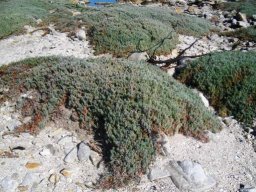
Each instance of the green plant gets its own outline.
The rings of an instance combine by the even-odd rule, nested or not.
[[[29,127],[30,129],[42,126],[49,120],[58,109],[59,105],[64,105],[68,108],[74,110],[78,115],[81,128],[93,131],[96,139],[102,142],[105,160],[109,166],[110,176],[106,176],[104,180],[110,182],[116,186],[123,183],[137,176],[146,170],[154,156],[156,148],[156,144],[154,140],[155,134],[163,132],[171,135],[177,132],[203,139],[205,130],[218,131],[221,127],[219,121],[204,106],[198,95],[155,67],[142,62],[137,63],[121,59],[111,59],[103,58],[99,59],[83,60],[68,58],[47,57],[45,58],[39,58],[29,59],[6,66],[1,74],[0,85],[10,85],[10,89],[7,95],[12,95],[19,90],[33,90],[37,92],[32,101],[29,99],[20,104],[21,110],[34,117],[34,124]],[[15,78],[11,78],[15,74]]]
[[[222,35],[224,35],[232,37],[236,37],[242,40],[255,41],[256,43],[256,26],[250,26],[252,27],[242,28],[234,31],[226,32],[222,33]]]
[[[256,13],[256,1],[254,0],[240,0],[238,1],[232,1],[221,3],[220,2],[220,6],[219,8],[229,11],[237,10],[238,11],[246,14],[247,16],[251,16]]]
[[[1,0],[0,3],[0,39],[8,36],[13,34],[17,34],[23,31],[23,26],[26,25],[35,25],[37,19],[43,19],[47,17],[48,14],[49,16],[49,11],[53,9],[57,9],[59,7],[63,7],[67,3],[68,5],[68,0],[58,0],[51,2],[47,0]]]
[[[89,28],[89,36],[96,52],[96,54],[107,53],[111,53],[116,56],[126,56],[135,51],[146,51],[150,54],[167,54],[173,49],[178,42],[177,34],[182,34],[198,36],[208,33],[212,26],[205,20],[176,13],[167,8],[161,7],[145,7],[126,5],[117,5],[113,6],[96,9],[82,9],[82,15],[77,16],[77,19],[84,22]]]
[[[204,56],[190,63],[188,67],[176,74],[175,77],[182,82],[197,88],[203,92],[209,97],[211,105],[212,105],[218,110],[221,115],[232,115],[239,120],[247,124],[251,125],[255,117],[256,109],[256,56],[255,52],[223,52],[221,53],[215,53]]]

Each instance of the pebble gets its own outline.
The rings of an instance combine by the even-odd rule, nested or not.
[[[68,151],[70,152],[65,156],[64,161],[64,162],[68,163],[72,163],[73,162],[78,161],[77,152],[77,148],[75,145],[75,147],[70,150],[72,151]]]
[[[27,162],[25,166],[27,169],[32,170],[39,168],[41,165],[40,163],[34,162]]]
[[[3,192],[15,192],[15,190],[18,186],[18,182],[17,181],[12,179],[12,178],[8,176],[6,177],[0,181],[0,190],[1,188]]]
[[[68,177],[70,177],[72,175],[72,171],[69,169],[62,169],[60,172],[63,176]]]
[[[77,155],[79,161],[85,161],[89,160],[89,159],[91,152],[90,148],[85,142],[81,142],[78,146]]]
[[[81,40],[85,40],[86,38],[86,34],[85,30],[81,29],[79,29],[75,32],[77,33],[75,34],[78,39]]]
[[[48,181],[54,184],[58,183],[60,179],[59,175],[55,174],[51,174],[48,180],[50,180]]]

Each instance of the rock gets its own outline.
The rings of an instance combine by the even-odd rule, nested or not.
[[[25,166],[27,169],[32,170],[39,168],[41,165],[40,163],[34,162],[27,162]]]
[[[15,192],[15,190],[18,186],[18,182],[14,180],[10,177],[6,176],[8,177],[6,177],[0,181],[0,191],[3,192]]]
[[[78,148],[77,152],[77,156],[79,161],[85,161],[89,160],[89,157],[91,152],[90,148],[86,143],[82,142],[76,147]]]
[[[244,187],[240,189],[239,188],[239,192],[256,192],[256,188],[252,187]]]
[[[50,150],[46,148],[45,148],[39,152],[40,155],[45,156],[50,156],[51,154]]]
[[[86,38],[86,32],[82,29],[78,29],[75,34],[76,37],[80,40],[85,40]]]
[[[70,152],[65,156],[64,161],[64,162],[68,163],[72,163],[73,162],[78,161],[77,152],[77,147],[75,147],[70,150],[72,151],[68,151]]]
[[[254,21],[256,21],[256,14],[252,15],[253,22]]]
[[[145,52],[134,52],[136,53],[132,53],[128,58],[128,60],[137,61],[146,61],[149,57],[147,53]]]
[[[58,141],[57,143],[60,145],[64,145],[73,143],[73,137],[68,135],[67,136],[61,137]]]
[[[60,179],[59,175],[55,174],[51,174],[48,180],[50,180],[48,181],[54,184],[58,183]]]
[[[238,25],[238,21],[236,19],[232,19],[231,23],[233,27],[236,27]]]
[[[164,167],[164,165],[162,166],[155,166],[150,169],[150,174],[149,172],[148,178],[152,181],[163,178],[171,176],[171,174],[170,174],[168,169],[166,169],[166,164]]]
[[[45,146],[45,148],[40,151],[39,154],[43,156],[47,156],[54,155],[55,154],[55,150],[52,144],[49,144]]]
[[[208,108],[209,106],[209,102],[205,96],[204,97],[203,93],[199,92],[199,96],[201,99],[204,105],[204,106]]]
[[[9,131],[13,131],[18,127],[23,124],[18,120],[14,118],[11,118],[5,121],[2,121],[0,124],[0,126],[6,127]],[[1,121],[1,117],[0,119]]]
[[[72,173],[73,172],[69,169],[62,169],[60,172],[63,176],[68,177],[70,177]]]
[[[239,22],[240,21],[247,22],[247,18],[246,14],[239,12],[238,12],[236,16]]]
[[[238,25],[239,27],[243,27],[246,28],[250,26],[251,25],[247,22],[242,21],[238,21]]]
[[[27,173],[23,179],[21,184],[19,185],[24,186],[32,186],[34,182],[38,182],[40,181],[39,174],[37,173]]]
[[[205,191],[211,188],[215,185],[216,185],[216,181],[211,177],[206,175],[203,169],[200,164],[187,160],[186,161],[178,162],[172,161],[170,162],[168,167],[166,167],[171,175],[171,178],[173,182],[176,186],[178,188],[182,191],[192,191],[196,192]]]

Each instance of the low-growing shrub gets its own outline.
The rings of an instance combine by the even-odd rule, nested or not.
[[[224,2],[219,4],[219,8],[229,11],[238,10],[236,11],[244,13],[248,16],[251,16],[256,13],[256,1],[254,0],[241,0],[237,1],[232,1]]]
[[[26,107],[26,113],[33,114],[35,123],[34,126],[43,126],[52,116],[56,111],[60,105],[64,105],[68,108],[74,110],[78,115],[81,128],[93,131],[96,137],[101,141],[106,161],[110,171],[111,176],[104,178],[116,186],[135,177],[146,170],[153,158],[156,151],[155,134],[163,132],[170,135],[177,132],[203,139],[205,130],[210,130],[214,132],[220,130],[220,124],[213,114],[206,109],[197,94],[164,73],[156,67],[142,63],[137,63],[125,60],[113,60],[104,58],[91,60],[82,60],[71,58],[46,57],[48,58],[42,58],[28,59],[11,65],[0,68],[1,76],[0,85],[10,85],[9,94],[18,90],[33,90],[37,92],[37,96],[29,104],[25,101],[20,105],[21,109]],[[27,107],[31,105],[31,110]]]
[[[178,42],[177,34],[200,36],[209,32],[211,28],[210,23],[203,19],[198,18],[175,13],[168,8],[160,7],[146,7],[127,5],[115,5],[115,6],[93,9],[83,9],[82,14],[77,17],[78,20],[84,21],[89,28],[89,36],[96,52],[96,54],[107,53],[111,53],[116,56],[126,56],[135,51],[146,51],[150,54],[168,54],[175,46]]]
[[[224,35],[232,37],[236,37],[240,39],[241,40],[255,41],[256,43],[256,26],[250,26],[252,27],[238,29],[238,30],[227,32],[221,33]]]
[[[175,75],[177,79],[186,84],[197,88],[206,94],[210,101],[210,102],[219,112],[222,116],[232,115],[239,120],[247,124],[251,125],[256,115],[256,52],[223,52],[221,53],[215,53],[204,56],[190,63],[187,68],[184,69]]]
[[[48,15],[50,10],[55,9],[59,7],[64,6],[64,4],[70,2],[67,0],[56,0],[51,2],[47,0],[0,0],[0,39],[8,36],[15,33],[16,34],[22,32],[24,26],[27,25],[35,25],[37,19],[44,19]]]

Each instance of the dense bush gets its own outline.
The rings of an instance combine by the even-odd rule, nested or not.
[[[79,118],[81,128],[92,130],[102,143],[103,148],[107,149],[105,154],[105,159],[108,163],[111,175],[107,180],[117,183],[134,177],[138,174],[145,171],[149,165],[155,153],[155,148],[154,135],[161,132],[172,134],[178,132],[199,138],[203,138],[204,132],[207,129],[215,132],[220,129],[220,123],[204,106],[198,95],[155,67],[142,63],[136,63],[125,60],[95,59],[97,60],[81,60],[70,58],[63,58],[50,57],[46,58],[29,59],[4,67],[0,68],[0,72],[1,76],[0,85],[10,85],[10,89],[8,94],[19,89],[36,90],[39,95],[33,99],[34,104],[31,105],[30,114],[34,115],[35,125],[42,126],[49,120],[56,111],[60,105],[64,105],[68,108],[75,110]],[[28,104],[25,100],[21,106],[28,112]]]
[[[170,50],[174,48],[178,41],[177,34],[181,34],[199,36],[207,33],[211,27],[209,23],[205,20],[198,18],[175,13],[168,8],[162,7],[143,7],[127,5],[116,5],[118,6],[107,7],[96,9],[85,9],[82,11],[83,15],[78,16],[78,20],[84,20],[88,27],[90,25],[89,31],[92,43],[97,54],[106,53],[111,53],[117,56],[125,56],[134,51],[141,51],[139,50],[148,51],[151,55],[155,49],[156,54],[165,54],[170,53]]]
[[[240,12],[244,13],[248,16],[251,16],[256,13],[256,1],[254,0],[240,0],[238,1],[231,1],[225,2],[220,4],[220,8],[221,8],[228,11],[236,10]]]
[[[255,41],[256,43],[256,26],[250,26],[252,27],[243,28],[233,31],[222,33],[224,35],[232,37],[236,37],[242,40],[243,40]]]
[[[57,8],[64,5],[66,3],[68,3],[68,0],[56,0],[51,3],[47,0],[0,0],[0,39],[10,35],[14,33],[17,33],[22,32],[24,24],[25,25],[33,25],[35,24],[37,19],[43,19],[48,15],[50,10],[53,9]]]
[[[177,79],[186,84],[197,88],[205,93],[209,98],[211,103],[219,112],[222,116],[230,115],[234,115],[237,119],[246,123],[247,124],[251,124],[256,115],[256,56],[255,52],[223,52],[221,53],[216,53],[205,56],[196,60],[189,64],[189,66],[175,75]]]

